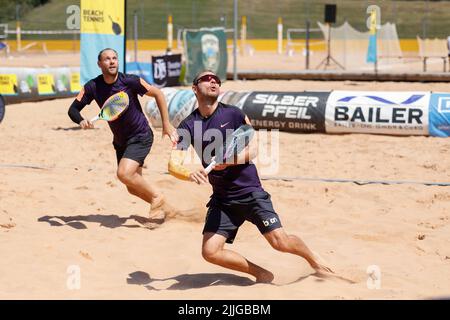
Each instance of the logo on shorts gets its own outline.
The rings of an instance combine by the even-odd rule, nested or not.
[[[263,223],[265,227],[267,227],[271,225],[276,223],[279,220],[275,217],[273,218],[268,219],[270,220],[263,220]]]

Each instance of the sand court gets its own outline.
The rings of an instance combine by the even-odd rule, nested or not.
[[[153,231],[145,228],[140,219],[147,216],[148,206],[143,201],[128,194],[116,176],[116,164],[111,132],[105,122],[97,122],[95,130],[79,130],[66,114],[73,98],[7,105],[5,117],[0,126],[0,250],[0,299],[338,299],[393,299],[436,298],[450,295],[450,187],[418,184],[362,184],[318,181],[323,178],[364,180],[450,182],[450,164],[445,160],[450,152],[449,139],[420,136],[408,137],[360,134],[279,134],[279,165],[276,176],[311,178],[316,180],[263,180],[263,186],[272,196],[274,206],[287,232],[298,235],[345,279],[323,279],[312,275],[313,271],[304,259],[274,251],[259,233],[256,227],[247,222],[241,227],[232,248],[275,274],[274,284],[256,284],[249,276],[207,263],[201,256],[201,232],[211,188],[177,180],[166,173],[170,144],[167,138],[162,141],[160,129],[155,129],[155,141],[143,171],[145,179],[159,187],[181,212]],[[302,91],[356,90],[387,91],[449,91],[447,83],[404,83],[284,81],[260,80],[252,81],[225,82],[221,90]],[[93,117],[99,111],[94,102],[81,112],[87,117]]]

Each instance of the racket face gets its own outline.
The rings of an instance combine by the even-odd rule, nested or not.
[[[227,139],[225,144],[225,148],[223,156],[224,161],[233,157],[241,152],[248,145],[254,134],[254,129],[249,125],[242,125],[231,134]]]
[[[117,119],[124,110],[128,107],[129,103],[129,97],[125,92],[121,91],[113,95],[109,98],[105,102],[99,114],[99,118],[108,121],[113,121]]]

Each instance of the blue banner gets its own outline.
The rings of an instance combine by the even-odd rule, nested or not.
[[[429,108],[429,135],[433,136],[442,137],[450,137],[450,94],[442,93],[432,93],[431,96]]]
[[[376,34],[374,34],[369,36],[369,42],[367,56],[366,62],[371,63],[375,63],[377,60],[377,38]]]
[[[374,10],[371,13],[370,20],[370,24],[369,41],[367,54],[366,61],[368,63],[376,63],[377,61],[377,12],[378,11]]]
[[[151,63],[129,62],[127,63],[126,64],[126,70],[127,74],[133,74],[138,76],[144,79],[147,83],[152,84],[154,83],[153,74],[153,67]]]
[[[97,57],[99,52],[106,48],[112,48],[118,53],[119,67],[119,72],[125,72],[125,0],[81,0],[81,27],[80,44],[81,62],[80,69],[81,85],[84,85],[89,80],[98,76],[101,72],[97,64]]]

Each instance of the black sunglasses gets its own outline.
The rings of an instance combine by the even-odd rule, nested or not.
[[[221,82],[220,78],[215,75],[211,74],[207,74],[200,77],[194,81],[194,85],[198,85],[199,82],[209,82],[213,79],[214,79],[216,83],[220,86],[221,86]]]

